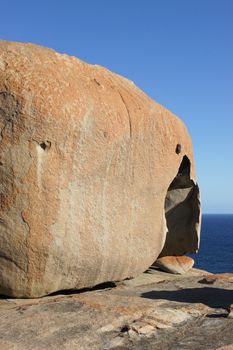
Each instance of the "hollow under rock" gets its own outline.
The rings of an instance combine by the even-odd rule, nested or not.
[[[185,155],[180,165],[177,175],[169,186],[165,200],[165,215],[168,230],[165,243],[159,257],[173,255],[177,256],[187,253],[194,253],[197,251],[199,243],[199,233],[198,235],[200,212],[199,188],[190,177],[190,168],[191,164],[189,158]]]

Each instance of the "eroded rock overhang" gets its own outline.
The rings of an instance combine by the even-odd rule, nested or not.
[[[176,256],[183,255],[187,253],[196,253],[199,247],[200,229],[200,220],[201,216],[200,203],[200,194],[198,184],[190,178],[190,172],[191,164],[189,158],[185,155],[184,155],[176,176],[175,177],[168,188],[165,200],[165,213],[167,229],[165,244],[159,256],[161,257],[166,256]]]

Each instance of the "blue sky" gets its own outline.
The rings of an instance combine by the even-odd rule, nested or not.
[[[0,38],[6,40],[37,43],[78,57],[89,63],[97,63],[132,80],[150,96],[180,117],[186,125],[193,141],[198,180],[202,193],[203,212],[214,213],[233,213],[233,44],[233,0],[75,0],[50,0],[44,1],[12,0],[1,2]]]

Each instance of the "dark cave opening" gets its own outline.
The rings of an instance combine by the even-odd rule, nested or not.
[[[190,177],[191,164],[189,158],[185,155],[183,158],[178,170],[177,174],[168,188],[165,200],[165,214],[167,226],[167,232],[165,244],[160,254],[160,257],[165,256],[174,256],[183,255],[187,253],[194,253],[197,251],[199,243],[199,221],[200,213],[199,190],[198,186]]]

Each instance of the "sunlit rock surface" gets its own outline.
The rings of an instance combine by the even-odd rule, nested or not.
[[[182,255],[187,252],[194,252],[198,249],[199,237],[199,193],[196,181],[191,141],[183,123],[163,107],[149,98],[130,81],[96,65],[89,65],[73,57],[59,54],[49,49],[29,44],[0,42],[0,193],[1,197],[0,216],[0,294],[19,297],[39,297],[63,289],[78,289],[109,281],[115,281],[136,276],[146,270],[160,255]]]
[[[134,279],[122,282],[115,287],[109,284],[97,289],[80,293],[63,293],[36,299],[12,299],[0,298],[0,350],[55,350],[59,349],[76,350],[101,350],[105,349],[124,350],[149,350],[153,349],[174,350],[193,350],[232,349],[228,345],[233,343],[233,318],[228,316],[233,300],[232,274],[214,276],[198,270],[193,269],[183,275],[175,275],[152,269]],[[207,280],[211,277],[214,282],[210,285],[204,283],[203,279]]]
[[[161,269],[163,271],[176,274],[181,274],[185,273],[190,270],[193,266],[194,265],[194,261],[191,257],[185,256],[163,256],[165,257],[158,258],[155,263],[154,265]]]

